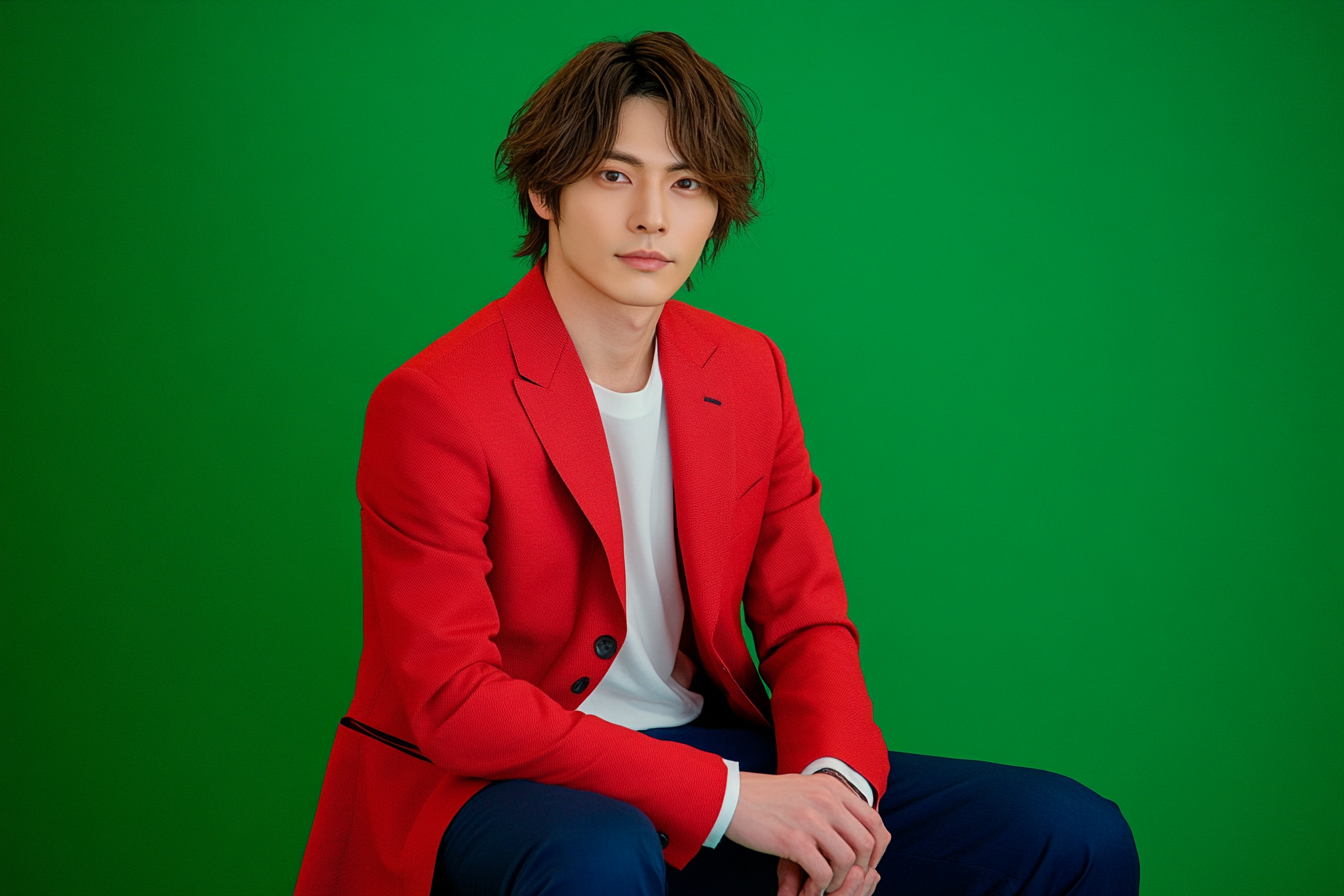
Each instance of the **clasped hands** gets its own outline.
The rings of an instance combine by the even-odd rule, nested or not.
[[[879,879],[876,867],[891,839],[878,812],[842,783],[829,775],[773,775],[741,772],[738,804],[725,836],[752,850],[779,856],[779,896],[819,896],[826,892],[838,896],[871,896]]]

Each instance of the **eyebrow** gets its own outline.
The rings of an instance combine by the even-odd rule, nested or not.
[[[645,167],[643,161],[636,157],[618,150],[614,150],[606,155],[604,159],[622,162],[638,168]],[[687,171],[692,169],[686,162],[680,162],[667,166],[666,172]]]

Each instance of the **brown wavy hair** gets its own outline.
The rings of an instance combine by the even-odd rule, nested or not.
[[[527,227],[515,257],[529,257],[535,265],[547,250],[548,222],[533,209],[528,193],[535,190],[559,221],[561,189],[591,174],[609,153],[617,134],[621,104],[629,97],[659,98],[667,103],[669,138],[673,148],[718,201],[717,217],[707,244],[708,261],[714,261],[732,229],[740,230],[759,215],[755,205],[764,189],[764,177],[755,130],[761,109],[754,94],[697,53],[679,36],[670,32],[642,32],[627,42],[612,38],[588,45],[543,83],[514,115],[495,157],[496,180],[516,186],[519,208]]]

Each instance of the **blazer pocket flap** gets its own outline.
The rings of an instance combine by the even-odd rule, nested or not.
[[[741,501],[747,498],[747,496],[751,494],[754,489],[764,481],[765,477],[766,476],[762,475],[756,478],[739,496],[738,500]]]
[[[432,762],[419,749],[415,744],[401,739],[374,728],[351,717],[347,716],[340,720],[341,725],[363,735],[409,755],[424,762]]]
[[[766,477],[762,474],[741,494],[735,504],[733,514],[733,538],[745,532],[754,529],[758,526],[764,510],[766,489]]]

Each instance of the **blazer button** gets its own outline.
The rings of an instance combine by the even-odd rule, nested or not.
[[[618,643],[616,639],[609,635],[604,635],[597,638],[593,645],[597,656],[602,659],[608,659],[616,653]]]
[[[585,676],[576,680],[571,686],[571,691],[575,694],[582,693],[587,687],[590,681],[589,677]]]
[[[662,848],[666,849],[670,841],[668,835],[662,832],[658,832],[658,836],[660,844]]]

